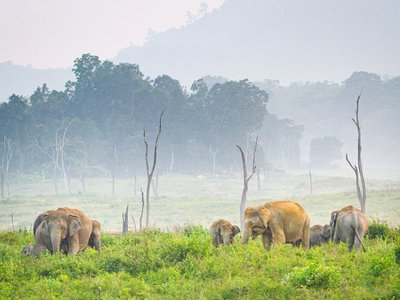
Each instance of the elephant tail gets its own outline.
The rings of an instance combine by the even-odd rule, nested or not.
[[[302,240],[303,248],[308,249],[310,248],[310,220],[308,216],[307,217],[303,227],[303,236],[302,234],[303,239]]]
[[[366,252],[367,252],[362,240],[360,236],[358,231],[359,223],[357,217],[356,218],[354,211],[352,214],[354,221],[354,225],[352,227],[354,231],[355,235],[354,238],[356,238],[357,237],[365,253]]]

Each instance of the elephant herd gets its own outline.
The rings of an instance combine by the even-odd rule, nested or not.
[[[368,219],[361,211],[351,205],[331,213],[331,220],[329,225],[316,225],[310,228],[310,219],[304,208],[298,203],[290,201],[265,202],[263,205],[248,207],[245,211],[242,238],[242,243],[247,244],[250,237],[255,238],[261,234],[264,248],[269,250],[272,244],[277,245],[287,243],[297,246],[301,245],[306,249],[313,246],[324,244],[331,240],[336,243],[347,242],[350,252],[354,245],[357,252],[364,246],[362,242],[368,228]],[[101,227],[99,222],[90,218],[84,213],[76,209],[64,207],[56,210],[51,210],[41,213],[34,222],[33,231],[36,244],[25,247],[22,252],[29,255],[38,255],[45,251],[56,252],[63,252],[71,256],[85,250],[88,246],[101,251]],[[209,231],[212,237],[213,246],[232,244],[235,236],[240,232],[239,226],[233,225],[228,221],[220,219],[212,224]]]
[[[359,252],[361,246],[365,249],[362,241],[368,229],[368,219],[360,210],[350,205],[331,213],[331,220],[329,225],[315,225],[310,228],[310,219],[304,208],[298,203],[291,201],[277,201],[275,202],[268,202],[258,206],[252,206],[245,209],[242,240],[245,245],[251,236],[253,239],[260,235],[265,249],[269,250],[272,243],[276,245],[286,243],[299,247],[301,243],[304,249],[330,242],[331,241],[335,243],[343,242],[347,243],[350,252],[354,245],[357,252]],[[229,221],[220,219],[214,222],[211,226],[209,231],[212,237],[212,243],[216,248],[221,244],[227,245],[233,243],[234,236],[241,231],[236,225],[232,225]]]

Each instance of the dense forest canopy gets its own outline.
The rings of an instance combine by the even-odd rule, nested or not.
[[[178,81],[165,74],[152,80],[141,72],[138,65],[125,63],[115,64],[109,61],[101,61],[96,55],[84,54],[74,62],[75,81],[67,81],[63,91],[51,90],[44,84],[36,89],[29,98],[12,94],[8,100],[0,105],[0,125],[3,145],[5,140],[10,141],[13,155],[10,165],[10,174],[20,173],[50,175],[58,172],[70,177],[105,176],[112,173],[122,177],[140,175],[144,170],[144,158],[143,129],[153,139],[156,131],[160,112],[165,110],[165,114],[159,154],[160,158],[159,172],[180,172],[193,174],[212,173],[214,157],[218,174],[227,174],[238,168],[240,160],[235,144],[249,147],[257,133],[262,137],[259,164],[262,169],[271,168],[274,162],[279,167],[297,167],[300,162],[299,142],[304,128],[291,121],[267,113],[268,94],[247,80],[229,81],[208,86],[203,79],[195,81],[188,91]],[[8,150],[2,146],[2,153]]]

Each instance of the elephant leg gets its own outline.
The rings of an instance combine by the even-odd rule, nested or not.
[[[270,250],[272,240],[272,236],[271,236],[270,232],[264,232],[262,235],[262,239],[263,245],[266,250]]]
[[[214,247],[218,247],[219,245],[219,240],[218,236],[214,235],[212,243]]]
[[[354,232],[353,234],[351,234],[349,239],[348,240],[348,248],[351,253],[354,244],[355,238]]]
[[[283,229],[283,225],[280,221],[278,224],[269,224],[270,226],[274,244],[279,245],[284,244],[286,241],[285,235]]]

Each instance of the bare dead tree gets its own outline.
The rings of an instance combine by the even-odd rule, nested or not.
[[[141,208],[141,212],[139,222],[139,230],[142,231],[142,222],[144,209],[145,203],[144,198],[144,194],[142,189],[140,186],[141,198],[142,204]]]
[[[155,198],[159,198],[159,192],[158,194],[159,188],[159,173],[157,172],[156,171],[155,180],[152,180],[152,186],[153,194]]]
[[[260,191],[261,189],[261,183],[260,172],[261,168],[260,167],[256,169],[257,186],[257,191]]]
[[[55,194],[58,194],[58,170],[61,160],[61,168],[63,172],[64,178],[64,186],[66,191],[69,192],[68,175],[66,169],[64,155],[65,153],[64,148],[68,141],[66,135],[69,128],[72,124],[74,120],[72,120],[67,123],[63,120],[62,125],[54,130],[54,141],[48,145],[47,149],[43,146],[41,146],[35,136],[35,142],[35,146],[46,156],[50,159],[53,167],[53,175]]]
[[[128,217],[129,203],[126,208],[126,209],[125,213],[122,213],[122,221],[123,223],[122,234],[124,234],[128,232],[128,223],[129,219]]]
[[[351,163],[347,153],[346,154],[346,160],[355,173],[357,193],[361,208],[362,212],[366,213],[365,212],[366,204],[366,188],[363,170],[361,152],[362,152],[361,137],[361,128],[359,120],[359,101],[361,96],[361,92],[358,97],[356,102],[355,119],[353,117],[352,120],[357,128],[358,140],[358,145],[357,150],[358,156],[357,165]]]
[[[12,231],[15,231],[14,224],[13,214],[11,212],[11,217],[12,227]]]
[[[86,194],[86,190],[85,177],[83,174],[80,174],[79,176],[81,184],[82,189],[82,193],[85,194]]]
[[[137,232],[137,228],[135,219],[132,213],[131,216],[133,223],[134,227],[134,231]]]
[[[64,154],[65,154],[64,149],[65,145],[69,142],[66,136],[68,130],[72,124],[74,120],[75,119],[73,119],[66,123],[64,119],[62,122],[62,126],[57,130],[61,133],[59,135],[59,139],[56,143],[60,156],[61,168],[63,173],[64,185],[65,191],[69,193],[70,191],[70,185],[69,176],[67,172],[65,163]]]
[[[149,225],[150,203],[149,199],[150,195],[150,188],[152,179],[156,165],[157,159],[157,151],[159,138],[161,133],[162,125],[162,117],[164,113],[164,111],[162,111],[160,115],[159,122],[159,127],[157,136],[154,144],[153,163],[151,169],[150,168],[148,158],[148,150],[149,146],[147,141],[146,138],[146,133],[144,129],[143,134],[143,135],[145,146],[145,153],[146,171],[147,177],[146,198],[146,227],[150,226]]]
[[[310,195],[313,195],[313,186],[312,173],[313,172],[309,171],[309,175],[310,187]]]
[[[216,177],[216,157],[219,150],[219,148],[217,148],[213,151],[212,149],[212,145],[210,143],[209,150],[210,154],[212,155],[213,165],[213,176]]]
[[[12,157],[14,148],[13,147],[11,140],[4,135],[3,138],[3,150],[1,160],[0,176],[0,180],[1,196],[3,201],[5,197],[4,194],[4,184],[6,185],[7,191],[7,197],[10,197],[10,193],[9,174],[10,164]]]
[[[246,158],[244,153],[242,149],[239,145],[236,145],[240,152],[242,161],[243,171],[243,187],[240,205],[240,220],[242,230],[244,227],[244,215],[246,203],[247,194],[248,188],[248,184],[251,179],[256,172],[257,167],[256,166],[256,152],[259,140],[259,139],[258,135],[256,138],[254,147],[253,152],[252,167],[250,175],[248,175],[247,169]]]
[[[172,174],[174,167],[174,162],[175,164],[174,157],[174,151],[172,148],[171,153],[171,159],[169,168],[169,172],[171,172]]]

